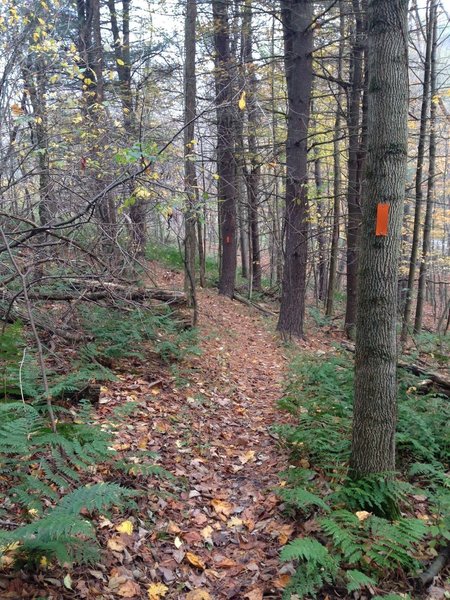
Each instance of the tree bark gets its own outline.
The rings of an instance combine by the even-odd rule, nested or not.
[[[364,78],[364,42],[365,18],[362,11],[361,0],[352,0],[355,22],[355,29],[351,54],[351,87],[349,96],[348,119],[349,138],[348,155],[348,181],[347,202],[348,210],[347,233],[347,292],[345,322],[344,328],[347,336],[353,338],[356,320],[358,263],[358,248],[361,223],[361,175],[358,158],[360,149],[360,134],[362,110],[361,98]]]
[[[252,289],[260,291],[262,273],[260,251],[259,226],[259,197],[260,166],[257,151],[257,139],[256,134],[258,125],[257,116],[258,108],[256,102],[256,92],[257,84],[253,54],[252,0],[245,0],[243,11],[242,36],[242,49],[245,72],[245,85],[247,112],[248,145],[250,166],[246,170],[246,179],[249,208],[249,223],[251,246],[251,263]]]
[[[430,13],[429,17],[431,24],[430,29],[431,45],[430,68],[430,127],[429,150],[429,167],[427,188],[426,209],[423,236],[422,252],[420,264],[416,310],[414,328],[414,333],[419,333],[422,328],[423,310],[425,299],[426,281],[427,269],[430,251],[431,234],[434,199],[434,193],[436,169],[436,116],[437,102],[435,98],[437,93],[436,70],[437,36],[437,5],[436,0],[431,0]]]
[[[307,140],[312,80],[313,30],[311,26],[313,15],[313,3],[309,0],[281,0],[285,54],[285,67],[287,84],[288,104],[286,155],[285,235],[286,239],[280,313],[277,328],[283,336],[303,337],[306,288],[306,274],[308,247],[308,236],[307,160]]]
[[[363,219],[359,275],[355,362],[355,393],[352,448],[350,466],[353,478],[375,473],[392,473],[395,469],[395,443],[397,382],[396,377],[397,351],[396,328],[398,266],[406,175],[408,99],[408,43],[407,22],[408,0],[370,0],[368,10],[368,150],[363,207]],[[376,235],[377,207],[381,202],[389,206],[387,236]]]
[[[228,15],[229,0],[212,0],[214,27],[215,63],[215,80],[217,111],[217,182],[221,252],[220,261],[219,294],[232,298],[234,293],[237,257],[236,197],[236,168],[234,154],[234,124],[232,100],[231,61]]]
[[[196,0],[186,0],[185,35],[184,99],[185,104],[184,109],[184,170],[186,199],[184,252],[185,272],[184,288],[188,298],[189,305],[194,307],[194,322],[197,315],[196,306],[195,263],[197,242],[196,237],[196,200],[197,178],[195,164],[193,160],[195,129],[196,105],[196,70],[195,66],[196,52],[196,29],[197,7]]]
[[[430,80],[430,69],[432,40],[431,29],[432,21],[430,12],[427,16],[426,35],[426,44],[424,64],[424,69],[422,98],[418,147],[417,154],[417,162],[415,180],[415,203],[414,220],[411,253],[409,264],[408,280],[405,293],[406,296],[404,310],[401,337],[401,341],[406,343],[413,304],[413,293],[417,264],[420,234],[423,197],[423,171],[427,130],[427,122],[429,102]]]
[[[342,119],[341,115],[342,111],[341,102],[342,95],[339,87],[337,94],[337,101],[335,121],[335,131],[333,145],[333,163],[334,168],[333,189],[333,219],[331,243],[329,266],[329,273],[326,308],[326,315],[330,317],[333,315],[334,305],[334,296],[336,289],[336,284],[338,260],[339,240],[341,195],[342,185],[340,143],[339,139]],[[342,0],[340,0],[339,6],[340,10],[340,35],[337,76],[339,80],[342,79],[345,24],[345,19]]]

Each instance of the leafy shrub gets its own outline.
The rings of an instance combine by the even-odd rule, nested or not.
[[[447,474],[449,467],[449,431],[450,407],[448,400],[435,395],[419,396],[415,390],[416,377],[400,371],[399,418],[397,433],[398,465],[402,468],[401,478],[374,476],[355,481],[348,479],[352,415],[353,369],[347,358],[337,355],[328,358],[302,355],[293,361],[285,395],[279,404],[296,418],[298,424],[279,426],[275,429],[291,452],[293,466],[282,475],[287,485],[278,491],[288,507],[301,512],[306,517],[312,517],[317,521],[318,538],[304,537],[293,541],[282,550],[282,560],[296,560],[299,566],[284,595],[288,599],[293,592],[301,597],[314,596],[324,586],[332,584],[340,588],[345,586],[348,592],[376,585],[378,579],[401,570],[412,575],[421,567],[416,555],[423,540],[435,536],[450,540],[450,480]],[[410,496],[420,494],[427,498],[429,518],[425,521],[400,515],[399,508],[407,512]]]

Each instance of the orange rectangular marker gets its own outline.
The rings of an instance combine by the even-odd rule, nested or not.
[[[380,203],[377,205],[376,228],[375,236],[387,236],[388,232],[389,210],[389,204],[384,203]]]

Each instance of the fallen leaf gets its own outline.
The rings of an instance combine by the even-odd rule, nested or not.
[[[218,562],[214,563],[217,568],[224,568],[222,569],[231,568],[237,566],[238,563],[232,559],[225,557],[224,557]]]
[[[140,586],[136,582],[131,580],[127,580],[126,582],[121,585],[115,593],[120,596],[126,598],[132,598],[136,596],[140,595],[141,589],[140,591]]]
[[[120,523],[117,527],[116,525],[116,530],[120,533],[124,533],[130,535],[132,534],[133,530],[133,524],[131,521],[127,520]]]
[[[158,600],[166,595],[169,589],[167,586],[161,583],[154,583],[149,586],[148,590],[148,594],[149,600]]]
[[[213,529],[209,524],[208,526],[207,526],[201,530],[201,534],[205,541],[206,540],[211,540],[211,537],[214,530]]]
[[[227,522],[227,526],[231,528],[234,527],[238,527],[243,525],[243,520],[237,517],[233,517]]]
[[[181,530],[179,526],[172,521],[169,521],[168,529],[168,533],[173,534],[177,534],[181,533]]]
[[[212,600],[210,595],[208,591],[206,589],[202,588],[198,588],[186,594],[185,599],[186,600]]]
[[[201,569],[205,569],[205,564],[202,559],[198,556],[190,552],[186,552],[186,558],[190,564],[196,567]]]
[[[355,514],[360,522],[362,522],[372,515],[370,514],[372,513],[365,511],[357,511]]]
[[[107,547],[111,550],[119,552],[122,552],[125,548],[126,547],[123,541],[120,537],[121,536],[114,536],[109,539],[107,543]]]
[[[64,585],[67,589],[72,589],[72,579],[69,573],[64,577],[63,581]]]
[[[263,598],[263,592],[262,590],[258,588],[258,589],[251,590],[244,595],[244,597],[248,600],[262,600]]]
[[[291,575],[287,574],[282,574],[274,580],[274,586],[278,589],[282,589],[286,588],[286,587],[290,581],[291,577]]]
[[[253,450],[249,450],[249,451],[239,457],[239,462],[240,460],[241,464],[245,464],[253,460],[255,456],[255,451]]]
[[[177,536],[174,540],[174,544],[177,549],[179,549],[183,544],[182,540]]]
[[[294,525],[285,524],[280,527],[278,531],[278,540],[280,544],[281,545],[285,545],[289,540],[292,534],[294,529]]]
[[[231,503],[217,499],[212,499],[211,503],[216,513],[219,515],[229,516],[233,511],[233,506]]]

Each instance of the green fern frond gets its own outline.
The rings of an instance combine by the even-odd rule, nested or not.
[[[347,592],[351,593],[361,589],[365,587],[372,586],[376,585],[376,580],[357,570],[347,570],[346,573],[346,577],[348,581],[347,588]]]

